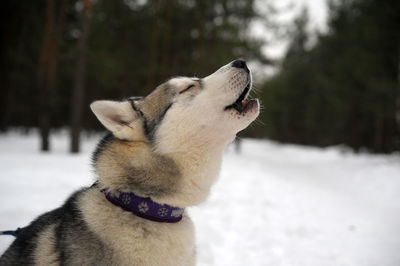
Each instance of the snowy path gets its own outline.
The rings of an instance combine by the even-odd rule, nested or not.
[[[226,265],[323,266],[327,265],[366,266],[400,266],[400,156],[369,155],[365,154],[357,155],[339,148],[321,149],[291,145],[282,145],[267,141],[246,140],[243,144],[243,151],[239,156],[230,149],[226,150],[221,176],[208,201],[200,206],[190,208],[190,213],[196,225],[198,253],[198,265]],[[6,134],[0,136],[0,230],[24,226],[37,215],[60,205],[71,192],[93,182],[90,164],[90,154],[99,137],[86,138],[82,155],[71,155],[67,153],[67,139],[65,133],[52,136],[53,152],[49,154],[37,153],[38,139],[35,135]],[[0,254],[4,251],[12,238],[4,235],[0,240]]]

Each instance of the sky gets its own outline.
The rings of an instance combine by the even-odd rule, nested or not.
[[[290,25],[293,20],[301,11],[304,6],[308,9],[310,18],[309,27],[309,32],[312,33],[318,31],[322,32],[326,31],[326,23],[328,10],[327,9],[327,0],[275,0],[273,2],[277,9],[280,10],[279,14],[273,19],[280,24]],[[264,54],[269,58],[276,59],[281,59],[286,50],[288,43],[288,39],[278,39],[274,36],[258,22],[255,22],[252,27],[252,34],[266,39],[268,43],[263,49]],[[266,67],[262,72],[268,76],[276,72],[276,67]],[[264,0],[258,0],[257,5],[262,11]]]
[[[305,5],[309,8],[310,14],[312,21],[311,20],[312,25],[322,30],[326,30],[327,7],[327,0],[301,0],[299,1],[291,1],[298,3],[301,7],[301,5]]]
[[[326,30],[327,8],[327,0],[281,0],[275,2],[278,8],[283,10],[281,14],[276,18],[280,21],[284,23],[291,23],[296,16],[300,13],[303,7],[305,7],[308,9],[310,18],[309,27],[309,32],[314,32],[317,30],[322,32]],[[265,48],[265,52],[275,58],[282,56],[285,50],[287,44],[282,45],[282,42],[278,42],[277,45],[273,45]]]

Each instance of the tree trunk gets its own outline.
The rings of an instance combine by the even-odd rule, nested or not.
[[[87,44],[88,39],[90,30],[91,2],[90,0],[83,0],[84,6],[81,15],[81,35],[78,40],[77,47],[77,57],[75,79],[75,83],[72,94],[70,112],[70,117],[71,121],[70,134],[71,139],[70,146],[70,153],[78,153],[80,149],[79,150],[80,139],[81,121],[83,106],[84,93],[86,74],[86,66]]]
[[[375,151],[378,152],[384,152],[385,150],[383,137],[384,135],[384,122],[383,118],[379,117],[380,116],[380,112],[375,119],[375,126],[374,143]]]
[[[396,127],[397,133],[394,142],[395,142],[394,145],[395,145],[394,149],[400,149],[400,40],[398,40],[399,48],[398,47],[397,62],[398,62],[397,67],[397,86],[396,105],[395,117],[396,123]]]
[[[57,63],[57,53],[62,34],[65,15],[65,1],[62,2],[59,13],[57,23],[55,23],[55,7],[54,0],[47,0],[46,18],[45,27],[45,36],[40,57],[38,73],[39,107],[39,124],[41,139],[41,151],[49,151],[50,149],[49,137],[51,125],[50,122],[50,114],[51,110],[50,101],[50,92],[54,89]]]
[[[159,29],[159,25],[157,15],[158,17],[158,0],[154,0],[153,3],[154,16],[153,25],[151,36],[151,41],[150,56],[149,63],[150,61],[149,72],[147,79],[147,91],[151,91],[154,88],[156,79],[156,75],[158,59],[158,47]]]
[[[175,3],[173,0],[168,0],[167,3],[166,15],[165,20],[165,29],[163,33],[163,39],[162,52],[161,71],[162,79],[166,79],[167,77],[171,75],[171,64],[170,60],[174,59],[170,57],[171,51],[171,29],[173,26],[173,19],[174,15]]]

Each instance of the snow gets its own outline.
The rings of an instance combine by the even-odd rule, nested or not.
[[[357,154],[343,147],[321,148],[279,144],[271,141],[243,140],[241,154],[236,154],[231,146],[226,150],[221,175],[207,202],[189,209],[196,228],[198,265],[236,265],[313,266],[328,265],[399,266],[400,260],[400,154],[386,155]],[[80,155],[68,155],[68,137],[65,132],[53,133],[51,141],[53,148],[51,153],[38,153],[39,139],[35,131],[27,135],[16,132],[0,135],[0,231],[24,226],[39,214],[59,206],[73,190],[92,184],[94,178],[90,162],[90,155],[100,135],[84,136],[83,151]],[[14,238],[9,236],[0,236],[0,254],[4,251]]]

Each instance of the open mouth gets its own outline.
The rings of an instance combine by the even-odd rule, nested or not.
[[[248,101],[245,100],[250,90],[251,86],[251,82],[249,82],[246,86],[243,91],[234,103],[225,107],[225,110],[234,109],[238,111],[240,113],[242,113],[253,107],[252,106],[258,102],[254,99],[252,99]]]

